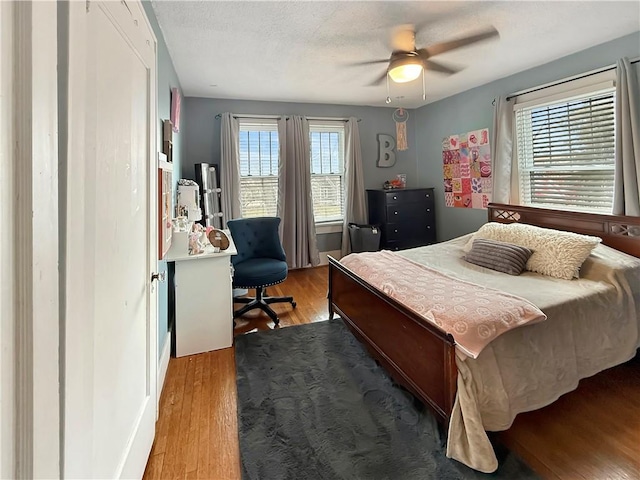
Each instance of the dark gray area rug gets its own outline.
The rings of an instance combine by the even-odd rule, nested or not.
[[[501,465],[495,474],[481,474],[445,456],[445,436],[432,415],[407,392],[395,384],[339,319],[249,334],[236,337],[239,436],[243,476],[244,480],[383,479],[421,480],[426,479],[477,479],[481,478],[528,479],[538,477],[519,458],[503,449],[497,454]]]

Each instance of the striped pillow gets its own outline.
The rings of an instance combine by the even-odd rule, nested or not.
[[[464,258],[468,262],[494,270],[512,275],[517,275],[521,274],[533,252],[531,249],[509,243],[485,239],[474,239],[471,249]]]

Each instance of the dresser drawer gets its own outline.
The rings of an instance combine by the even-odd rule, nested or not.
[[[432,223],[434,216],[434,208],[430,205],[426,205],[422,203],[407,204],[403,204],[387,206],[386,211],[386,223],[399,223],[407,221],[411,222]]]
[[[384,226],[384,237],[386,241],[397,241],[401,242],[410,239],[422,239],[431,240],[431,244],[435,239],[435,227],[430,223],[413,223],[409,224],[405,223],[389,223]]]
[[[409,237],[401,239],[396,240],[386,241],[382,248],[389,250],[395,251],[418,247],[427,245],[435,243],[435,232],[428,234],[421,238],[417,237]]]
[[[385,201],[386,205],[394,205],[400,203],[427,203],[433,206],[433,194],[432,190],[401,190],[399,189],[395,191],[385,192]]]

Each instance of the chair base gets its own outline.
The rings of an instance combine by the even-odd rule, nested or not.
[[[280,321],[276,313],[268,304],[286,302],[290,303],[294,309],[297,305],[292,296],[278,297],[270,297],[265,295],[265,287],[256,289],[256,297],[238,297],[234,298],[234,303],[246,303],[246,305],[234,312],[234,319],[240,317],[251,310],[258,308],[265,312],[272,320],[276,326]]]

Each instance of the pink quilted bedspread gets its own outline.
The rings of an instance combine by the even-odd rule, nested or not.
[[[536,323],[546,319],[546,315],[537,307],[523,298],[476,284],[453,278],[429,267],[419,264],[388,251],[352,254],[342,258],[341,263],[371,285],[453,336],[459,349],[472,358],[476,358],[491,341],[507,331],[523,325]]]

